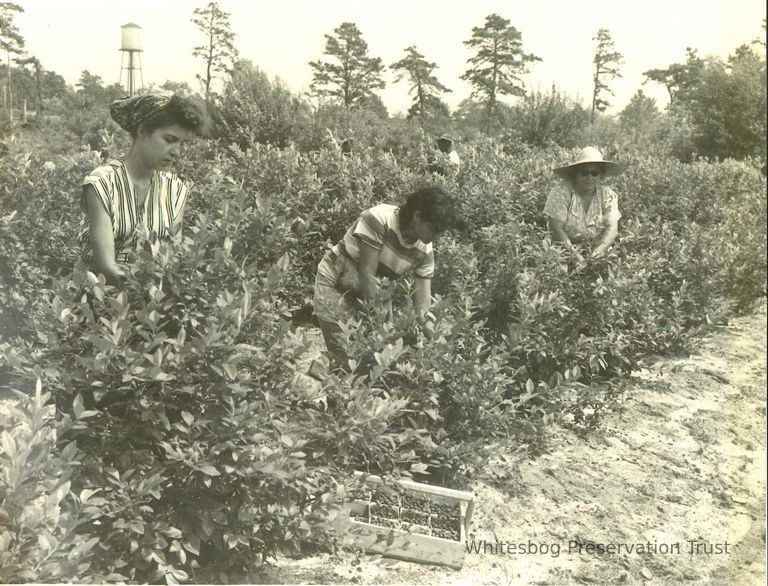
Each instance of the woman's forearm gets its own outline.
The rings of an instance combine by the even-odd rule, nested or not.
[[[377,299],[379,295],[379,285],[376,276],[379,259],[379,251],[373,247],[366,244],[361,243],[360,248],[360,257],[358,263],[358,272],[361,292],[365,300],[369,301]]]
[[[427,339],[432,339],[434,332],[434,327],[433,316],[429,311],[432,303],[431,288],[431,279],[417,277],[415,281],[414,300],[414,307],[418,315],[423,321],[423,331]]]
[[[562,222],[553,218],[549,218],[548,224],[553,242],[563,243],[569,250],[573,246],[565,230]]]
[[[87,186],[84,192],[93,256],[94,272],[104,274],[108,284],[118,284],[124,275],[123,271],[118,265],[115,259],[115,246],[111,220],[92,186]]]
[[[414,306],[417,313],[422,317],[426,315],[431,306],[431,279],[416,278],[415,282],[414,299]]]
[[[374,275],[363,271],[360,271],[360,281],[363,297],[368,301],[376,299],[379,294],[379,285],[377,280]]]

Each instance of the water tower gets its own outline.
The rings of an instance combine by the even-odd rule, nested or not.
[[[142,28],[134,23],[129,23],[121,27],[121,50],[122,54],[120,78],[121,86],[123,83],[123,72],[127,72],[127,78],[125,84],[125,88],[129,95],[135,94],[143,85],[143,76],[141,66],[141,59],[140,55],[143,50],[142,45]],[[141,81],[137,84],[137,74]],[[126,55],[128,64],[126,67]]]

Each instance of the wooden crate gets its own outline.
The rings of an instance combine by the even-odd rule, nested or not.
[[[356,472],[355,476],[363,483],[363,492],[369,494],[369,498],[356,498],[349,503],[349,513],[352,518],[350,532],[354,543],[367,552],[403,560],[447,566],[457,569],[462,568],[465,552],[465,543],[468,537],[470,523],[474,508],[474,497],[472,493],[405,480],[397,481],[400,491],[389,490],[390,495],[397,495],[397,517],[391,520],[392,527],[384,526],[371,519],[378,511],[376,507],[389,508],[390,517],[394,508],[387,505],[378,505],[370,498],[384,487],[381,477]],[[436,505],[445,505],[458,508],[458,520],[459,526],[454,538],[439,537],[432,533],[447,530],[432,528],[433,514],[425,513],[429,519],[427,526],[417,525],[419,531],[429,528],[429,534],[408,529],[408,521],[401,520],[401,514],[413,518],[414,512],[400,505],[409,503],[409,497],[428,500],[430,509]],[[358,518],[367,518],[367,522]]]

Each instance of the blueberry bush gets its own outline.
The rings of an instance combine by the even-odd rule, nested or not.
[[[98,162],[98,153],[77,147],[42,156],[30,141],[12,143],[0,166],[0,386],[20,401],[0,422],[0,577],[6,581],[159,582],[229,582],[246,579],[253,567],[279,554],[345,545],[344,499],[354,487],[353,470],[461,486],[483,465],[487,451],[499,440],[532,452],[546,447],[548,426],[556,422],[589,430],[619,400],[613,380],[636,369],[646,355],[685,350],[699,328],[749,309],[766,294],[766,179],[752,162],[682,162],[648,152],[617,153],[627,172],[609,181],[619,195],[623,217],[618,241],[604,257],[580,263],[548,239],[541,208],[555,180],[550,169],[574,153],[560,146],[503,148],[481,139],[463,148],[461,172],[443,181],[457,197],[466,225],[436,241],[435,338],[425,339],[410,303],[408,278],[384,287],[397,309],[392,320],[374,305],[342,326],[350,347],[351,374],[332,374],[316,385],[307,384],[299,363],[310,347],[307,316],[297,329],[296,311],[310,302],[315,269],[327,246],[338,240],[361,210],[380,202],[399,203],[407,192],[427,180],[425,144],[398,153],[362,146],[349,152],[201,142],[190,146],[177,170],[197,183],[180,238],[141,244],[120,290],[85,270],[78,259],[79,182]]]

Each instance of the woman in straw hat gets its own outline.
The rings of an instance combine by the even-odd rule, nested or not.
[[[593,147],[583,148],[573,162],[554,169],[554,173],[564,180],[549,192],[544,210],[553,241],[563,243],[581,259],[579,249],[583,246],[590,248],[592,257],[600,256],[608,249],[618,235],[618,223],[621,216],[618,206],[618,196],[611,188],[603,184],[603,178],[620,174],[623,170],[621,166],[615,162],[604,160],[599,150]]]
[[[117,284],[124,273],[120,266],[128,261],[131,253],[144,230],[158,239],[179,233],[186,201],[192,184],[165,170],[179,157],[182,144],[193,134],[202,134],[205,124],[204,112],[193,101],[179,96],[165,93],[144,93],[112,102],[110,109],[111,117],[132,136],[132,144],[124,158],[110,161],[91,172],[84,180],[81,204],[84,214],[80,238],[83,259],[94,272],[103,273],[109,283]]]

